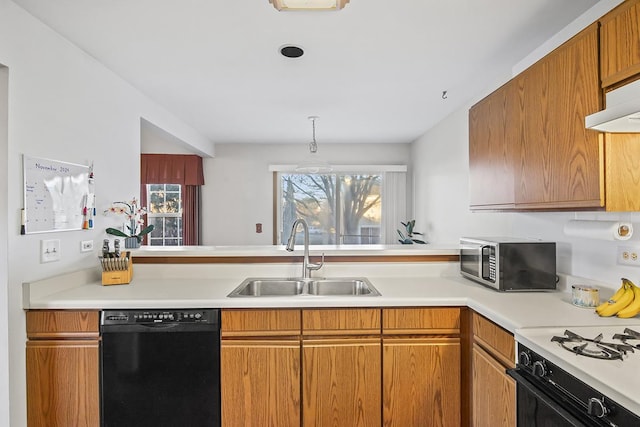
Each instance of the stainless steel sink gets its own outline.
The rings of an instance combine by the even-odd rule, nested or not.
[[[237,297],[248,296],[252,297],[271,296],[293,296],[302,294],[306,285],[305,281],[297,279],[281,279],[258,278],[254,279],[247,279],[238,287],[234,291],[227,296],[232,297]]]
[[[345,279],[329,279],[313,280],[308,283],[308,293],[312,295],[327,296],[379,296],[380,294],[367,279],[361,278],[347,278]]]
[[[277,297],[300,296],[380,296],[379,291],[365,278],[359,277],[357,278],[338,278],[316,279],[286,278],[247,278],[236,288],[227,297]]]

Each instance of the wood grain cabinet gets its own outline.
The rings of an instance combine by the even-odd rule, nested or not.
[[[524,208],[600,208],[604,203],[600,186],[601,154],[597,131],[585,129],[584,117],[600,110],[602,105],[602,95],[599,84],[598,61],[598,25],[593,24],[522,73],[524,102],[522,119],[524,123],[518,167],[516,171],[516,206]]]
[[[507,368],[513,368],[515,364],[515,344],[513,335],[493,323],[477,313],[472,313],[473,342],[472,355],[472,418],[473,426],[478,427],[492,426],[499,427],[512,427],[516,425],[515,381],[505,373]]]
[[[531,210],[539,209],[600,208],[604,207],[603,155],[598,132],[585,129],[584,117],[601,109],[602,101],[598,68],[598,25],[594,23],[470,109],[469,153],[471,201],[471,209],[508,209]]]
[[[301,422],[301,395],[300,386],[301,376],[300,342],[301,310],[223,310],[221,324],[221,385],[222,425],[226,427],[231,426],[294,426],[299,427]]]
[[[30,427],[39,426],[45,427],[92,426],[100,426],[99,379],[99,313],[95,311],[62,311],[36,310],[26,312],[27,337],[26,352],[27,395],[27,422]]]
[[[513,79],[472,107],[469,113],[469,161],[470,175],[469,184],[470,204],[472,208],[487,209],[506,209],[513,208],[515,204],[515,176],[516,156],[519,152],[519,135],[520,113],[518,80]]]
[[[381,310],[376,308],[356,309],[323,309],[303,310],[302,340],[303,362],[303,425],[311,427],[316,426],[330,427],[351,426],[381,426],[381,388]]]
[[[457,426],[461,425],[461,308],[329,308],[292,310],[222,310],[222,348],[221,352],[222,414],[224,426],[354,426],[400,426],[404,427]]]
[[[640,73],[640,0],[627,0],[600,19],[601,26],[600,33],[600,55],[602,87],[606,88],[617,84]]]
[[[383,426],[417,427],[438,426],[461,426],[461,370],[460,308],[390,308],[382,310],[383,318]]]

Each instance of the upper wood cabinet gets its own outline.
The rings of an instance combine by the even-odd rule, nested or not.
[[[471,207],[481,207],[498,209],[511,208],[515,205],[514,185],[515,181],[514,168],[516,164],[516,156],[519,152],[519,126],[521,122],[520,116],[521,112],[518,80],[513,79],[475,105],[470,109],[469,118],[469,158],[470,178],[469,182]]]
[[[603,88],[609,87],[640,73],[640,0],[627,0],[600,19],[601,26],[600,35],[601,75]]]
[[[520,153],[516,176],[516,206],[523,208],[558,208],[589,207],[598,208],[603,205],[600,183],[600,156],[598,132],[585,129],[584,117],[601,109],[601,94],[598,71],[598,33],[597,24],[593,24],[522,73],[524,101],[523,110],[524,131],[520,140]]]
[[[640,134],[605,134],[604,137],[605,157],[606,161],[605,176],[608,211],[640,211]]]
[[[26,354],[27,393],[27,420],[29,426],[63,427],[72,426],[100,426],[99,381],[99,317],[97,311],[73,311],[39,310],[26,312],[27,333]]]
[[[531,210],[535,209],[600,208],[604,205],[604,187],[602,175],[603,160],[598,132],[585,129],[584,117],[601,109],[602,99],[598,71],[598,24],[593,24],[481,101],[470,110],[469,140],[470,188],[472,209],[512,209]]]

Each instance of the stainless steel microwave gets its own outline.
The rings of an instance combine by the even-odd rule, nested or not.
[[[463,276],[482,284],[500,291],[521,291],[552,290],[556,289],[556,242],[549,242],[501,237],[490,237],[486,238],[460,238],[460,271]]]

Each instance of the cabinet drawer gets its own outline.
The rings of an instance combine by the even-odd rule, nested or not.
[[[506,366],[513,367],[515,360],[515,345],[514,336],[510,333],[477,313],[473,313],[473,330],[474,340],[484,349],[502,362]]]
[[[300,310],[286,310],[269,309],[265,310],[223,310],[221,314],[221,337],[246,336],[267,336],[300,335],[301,315]]]
[[[302,321],[303,335],[349,335],[380,334],[381,317],[380,309],[318,309],[316,310],[303,310],[302,316]]]
[[[99,311],[76,311],[54,310],[32,310],[26,312],[26,322],[27,336],[29,339],[40,338],[77,338],[81,337],[92,338],[97,338],[99,335]]]
[[[460,308],[393,308],[383,310],[383,334],[448,334],[458,334],[460,329]]]

